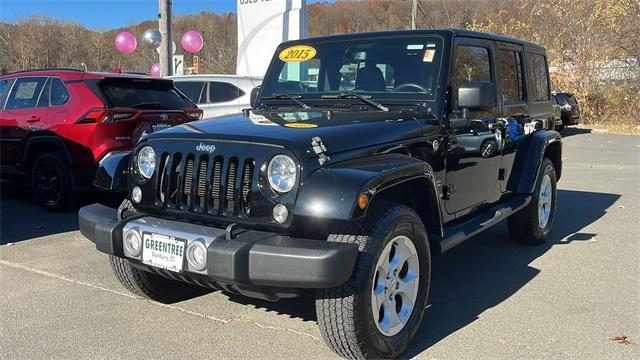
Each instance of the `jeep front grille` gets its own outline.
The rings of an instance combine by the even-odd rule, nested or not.
[[[255,161],[251,158],[243,159],[233,156],[226,159],[221,156],[200,155],[175,153],[163,153],[160,159],[156,182],[156,205],[160,207],[216,216],[236,216],[249,215],[251,208],[251,191],[254,180]]]

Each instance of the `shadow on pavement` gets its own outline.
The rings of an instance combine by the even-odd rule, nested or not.
[[[543,255],[553,246],[566,244],[575,241],[588,241],[597,235],[580,231],[606,214],[607,210],[621,195],[601,193],[565,190],[558,190],[558,213],[550,238],[545,244],[538,246],[520,246],[511,241],[504,222],[442,255],[433,257],[431,286],[429,304],[424,320],[406,356],[415,356],[446,337],[476,320],[482,312],[499,304],[509,298],[538,274],[539,270],[529,266],[532,261]],[[0,218],[1,222],[0,245],[52,234],[78,230],[77,212],[49,213],[42,210],[32,201],[29,188],[23,185],[3,182],[1,187]],[[315,321],[316,317],[312,292],[295,299],[285,299],[275,303],[231,295],[230,301],[253,306],[259,309],[309,321]],[[107,196],[101,202],[118,203],[119,199]],[[203,289],[202,295],[210,292]]]
[[[100,202],[110,206],[118,206],[122,199],[123,195],[113,195],[97,192],[89,194],[83,194],[76,207],[62,212],[46,212],[36,204],[33,198],[30,186],[23,182],[9,181],[0,181],[0,245],[18,242],[44,236],[78,230],[78,223],[77,214],[79,207],[96,202]]]
[[[553,246],[560,246],[575,241],[588,241],[597,234],[579,232],[584,228],[604,216],[608,208],[619,199],[621,195],[601,193],[565,190],[558,190],[558,204],[557,215],[550,238],[546,243],[538,246],[525,246],[516,244],[510,240],[505,222],[440,256],[433,257],[432,280],[429,303],[422,325],[415,337],[411,347],[405,355],[409,357],[415,356],[446,337],[476,320],[481,313],[499,304],[509,298],[538,274],[539,270],[528,265],[536,259],[543,255]]]
[[[592,133],[592,129],[586,128],[569,127],[565,127],[561,132],[562,137],[567,137],[576,135],[587,134]]]

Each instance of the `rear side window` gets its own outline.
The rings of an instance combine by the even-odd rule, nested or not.
[[[226,102],[234,100],[245,94],[242,90],[235,86],[231,84],[223,82],[209,82],[210,90],[210,102],[215,103]]]
[[[529,54],[528,56],[529,67],[530,71],[529,71],[532,82],[532,96],[534,101],[545,101],[549,100],[549,82],[547,68],[546,59],[543,55],[535,54]]]
[[[175,90],[171,81],[163,80],[133,79],[123,78],[108,78],[101,81],[99,85],[111,107],[127,107],[141,109],[177,110],[193,106],[189,100],[183,97]]]
[[[57,106],[64,105],[67,101],[69,99],[69,95],[63,83],[60,79],[56,78],[52,78],[50,82],[51,82],[50,102],[51,106]]]
[[[454,94],[456,95],[461,84],[468,82],[480,82],[482,81],[491,82],[491,66],[489,53],[489,49],[484,47],[470,46],[458,46],[455,51],[455,54],[451,79],[451,86]],[[457,94],[454,98],[454,107],[457,107]]]
[[[514,103],[524,101],[525,97],[522,69],[522,59],[520,51],[506,50],[502,49],[498,51],[498,72],[497,76],[499,80],[505,103]]]
[[[192,101],[197,104],[202,104],[207,102],[206,97],[207,97],[206,82],[202,81],[181,81],[177,82],[174,82],[175,87],[188,97]]]
[[[35,108],[37,104],[39,97],[47,79],[46,77],[30,77],[26,78],[21,78],[17,79],[15,84],[12,89],[7,100],[6,107],[7,110],[13,110]]]

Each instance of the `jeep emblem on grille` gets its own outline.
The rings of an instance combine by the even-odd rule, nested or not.
[[[167,121],[169,117],[168,116],[167,114],[160,114],[160,120],[165,121]]]
[[[212,153],[216,150],[216,146],[214,145],[209,145],[201,143],[194,149],[197,151],[201,151],[205,152]]]

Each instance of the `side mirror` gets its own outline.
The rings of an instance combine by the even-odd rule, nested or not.
[[[257,86],[252,89],[250,95],[250,104],[251,108],[255,108],[256,107],[256,103],[259,96],[259,93],[261,89],[261,86]]]
[[[486,82],[468,82],[461,85],[458,90],[458,100],[457,105],[459,109],[476,110],[485,110],[492,109],[495,105],[495,90],[493,84]]]

